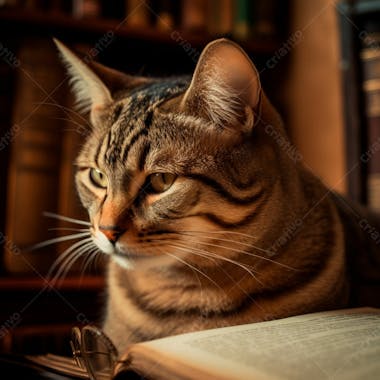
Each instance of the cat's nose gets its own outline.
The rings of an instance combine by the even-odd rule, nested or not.
[[[123,229],[117,226],[99,226],[99,230],[103,233],[112,244],[115,244],[120,236],[125,232],[125,229]]]

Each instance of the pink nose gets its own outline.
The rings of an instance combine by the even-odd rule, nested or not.
[[[117,226],[99,226],[99,230],[105,235],[110,242],[114,244],[118,239],[125,231]]]

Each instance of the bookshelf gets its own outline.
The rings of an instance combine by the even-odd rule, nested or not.
[[[51,37],[60,39],[70,46],[80,47],[85,54],[108,32],[112,31],[112,42],[95,56],[96,60],[112,67],[133,74],[160,76],[192,73],[196,63],[194,56],[190,56],[185,46],[195,50],[198,56],[206,44],[221,35],[204,30],[193,31],[184,29],[180,25],[170,30],[160,29],[151,25],[144,27],[131,26],[119,19],[98,18],[76,18],[66,12],[48,12],[20,6],[16,8],[8,7],[0,8],[0,42],[17,57],[20,51],[36,37],[52,47]],[[101,319],[105,290],[103,275],[88,274],[81,276],[77,274],[69,275],[56,286],[52,287],[43,279],[32,273],[11,275],[1,267],[0,284],[0,294],[4,306],[0,314],[0,324],[6,327],[3,342],[0,346],[0,351],[21,350],[25,339],[25,352],[42,352],[50,343],[50,350],[59,353],[65,352],[67,345],[63,348],[63,340],[67,342],[70,326],[86,322],[78,319],[78,315],[85,315],[88,322],[95,323]],[[281,29],[277,34],[268,36],[253,35],[246,39],[237,39],[238,43],[247,51],[260,70],[282,45],[287,38],[285,29]],[[11,99],[0,111],[8,116],[8,122],[0,125],[1,136],[8,132],[14,117],[14,106],[17,101],[17,68],[5,67],[5,71],[0,71],[0,75],[9,79],[8,88],[1,93],[0,102]],[[275,104],[280,102],[276,98],[278,84],[283,76],[284,63],[267,75],[264,70],[263,84]],[[5,236],[9,220],[6,215],[7,201],[7,180],[2,180],[0,186],[1,201],[0,206],[0,232]],[[11,156],[9,146],[0,151],[0,168],[2,178],[9,178]],[[18,322],[9,321],[14,313],[19,313],[30,303]],[[287,2],[281,2],[281,17],[284,18]],[[42,337],[33,346],[29,345],[30,339],[37,336]],[[48,72],[51,68],[47,64],[40,70]],[[6,249],[6,241],[2,238],[2,250]],[[69,92],[67,86],[62,91]],[[64,148],[56,149],[56,154]],[[226,37],[234,37],[227,33]],[[49,255],[49,249],[44,252]]]
[[[337,6],[341,35],[341,59],[343,90],[344,112],[346,128],[346,157],[348,173],[348,188],[350,197],[356,201],[368,204],[369,192],[368,178],[369,174],[369,162],[363,158],[373,142],[369,137],[369,121],[366,109],[366,95],[363,86],[365,78],[365,70],[360,55],[361,51],[368,46],[365,39],[380,32],[380,0],[361,0],[359,1],[341,1]]]
[[[124,20],[100,19],[80,19],[64,14],[54,14],[52,15],[36,11],[30,12],[11,10],[0,10],[0,15],[1,29],[8,30],[8,33],[19,35],[31,30],[36,34],[40,33],[45,35],[56,36],[62,40],[78,42],[78,33],[81,33],[80,40],[90,40],[106,33],[110,30],[114,32],[115,36],[125,40],[135,40],[148,42],[151,44],[158,44],[175,46],[177,42],[172,36],[172,30],[158,30],[153,26],[143,28],[129,27]],[[249,52],[256,54],[271,54],[281,46],[281,41],[276,38],[268,38],[262,39],[258,38],[250,40],[237,40],[242,47]],[[179,29],[174,30],[185,40],[194,47],[202,48],[210,41],[217,37],[206,32],[198,33]]]

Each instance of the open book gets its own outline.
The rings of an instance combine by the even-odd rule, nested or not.
[[[132,345],[121,358],[126,363],[119,364],[114,371],[118,378],[128,378],[127,371],[134,371],[149,379],[257,379],[376,379],[380,379],[380,309],[366,308],[358,308],[309,314],[265,322],[215,329],[169,337]]]

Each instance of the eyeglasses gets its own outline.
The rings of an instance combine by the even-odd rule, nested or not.
[[[102,380],[111,379],[114,370],[117,363],[121,363],[118,360],[118,353],[116,348],[112,342],[101,330],[94,326],[86,326],[81,329],[75,326],[72,330],[70,343],[74,359],[75,359],[78,366],[87,371],[88,374],[91,380]]]

